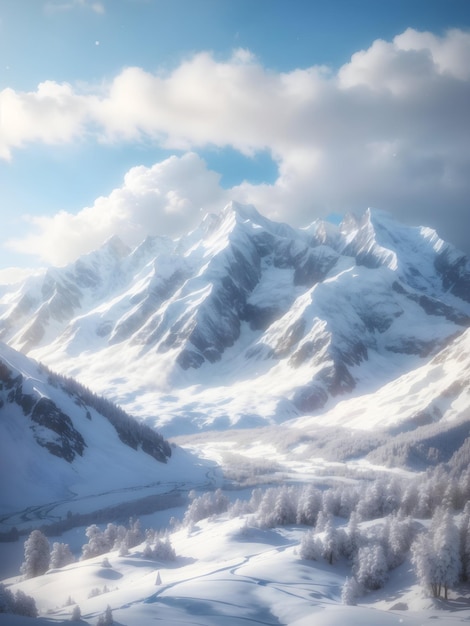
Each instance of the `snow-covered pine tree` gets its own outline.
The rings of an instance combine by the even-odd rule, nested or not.
[[[79,606],[77,605],[75,605],[72,611],[71,620],[71,621],[76,622],[81,621],[81,610]]]
[[[461,576],[461,580],[466,583],[470,578],[470,502],[466,503],[459,525],[460,544]]]
[[[436,566],[436,557],[431,537],[427,533],[423,532],[416,539],[413,543],[411,548],[412,558],[412,562],[414,566],[419,584],[425,589],[430,589],[433,597],[439,597],[440,593],[440,587],[437,581]]]
[[[74,562],[75,559],[70,549],[69,545],[64,543],[54,542],[52,546],[50,557],[50,567],[55,569],[57,568],[61,568],[69,564]]]
[[[113,621],[112,611],[110,606],[108,605],[104,613],[99,618],[97,624],[97,626],[112,626],[114,622]]]
[[[330,513],[327,518],[324,531],[320,540],[321,548],[321,554],[324,559],[327,560],[330,565],[338,558],[340,551],[339,538],[338,533],[333,523],[332,515]]]
[[[85,534],[88,538],[88,543],[82,546],[82,554],[81,559],[83,560],[104,554],[110,549],[104,534],[96,524],[92,524],[85,529]]]
[[[38,615],[38,613],[35,601],[32,597],[25,594],[22,590],[18,590],[15,595],[14,609],[14,613],[22,616],[36,618]]]
[[[354,577],[347,577],[344,584],[342,588],[341,596],[341,600],[342,604],[353,606],[356,605],[356,600],[361,594],[361,586]]]
[[[129,549],[130,548],[134,547],[143,541],[144,537],[141,528],[141,521],[137,518],[130,518],[129,523],[129,528],[126,534],[127,545]]]
[[[460,556],[459,552],[460,544],[460,538],[458,529],[449,511],[446,511],[435,530],[433,538],[433,545],[436,557],[437,577],[437,583],[443,587],[444,591],[444,598],[448,600],[448,590],[459,580],[460,572]]]
[[[311,526],[315,526],[317,520],[318,514],[321,509],[322,503],[322,498],[320,490],[319,490],[311,484],[303,489],[298,500],[296,516],[296,522],[299,524],[303,524]]]
[[[405,559],[409,551],[413,535],[412,522],[411,518],[393,514],[388,516],[385,523],[383,541],[387,559],[388,567],[392,569],[399,566]]]
[[[352,511],[346,530],[346,536],[342,546],[344,555],[352,561],[355,557],[361,544],[361,537],[359,525],[359,517],[356,511]]]
[[[0,613],[12,613],[14,608],[14,597],[11,591],[2,583],[0,583]]]
[[[286,486],[283,486],[278,492],[275,500],[274,507],[270,521],[270,526],[282,526],[295,523],[296,519],[296,506],[295,499],[293,496],[292,490]]]
[[[320,548],[313,530],[309,529],[303,534],[300,545],[300,556],[302,559],[317,560],[320,556]]]
[[[356,580],[365,588],[371,590],[376,590],[382,587],[387,579],[388,571],[387,563],[384,551],[380,544],[365,545],[359,549],[356,562]]]
[[[48,540],[40,530],[33,530],[24,544],[24,555],[25,559],[20,569],[21,573],[25,575],[26,578],[32,578],[43,574],[49,569],[50,557],[50,548]]]
[[[0,582],[0,613],[6,613],[17,614],[28,617],[37,617],[38,614],[35,601],[32,597],[27,595],[23,591],[18,590],[15,595]]]
[[[265,490],[257,508],[256,515],[256,519],[259,526],[263,528],[268,528],[273,526],[273,513],[277,497],[277,490],[271,487]]]

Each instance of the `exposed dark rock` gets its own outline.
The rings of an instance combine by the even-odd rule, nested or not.
[[[415,339],[408,338],[404,338],[399,341],[396,341],[394,344],[386,345],[387,350],[394,353],[416,355],[423,357],[429,356],[437,346],[437,341],[425,341],[414,338]]]
[[[443,287],[454,295],[470,303],[470,272],[469,261],[467,257],[462,255],[457,259],[452,259],[447,248],[442,253],[437,256],[434,263],[435,268],[442,278]]]
[[[277,318],[279,316],[280,310],[274,307],[264,307],[247,303],[242,314],[241,319],[248,322],[252,330],[266,330]]]
[[[30,418],[37,424],[46,428],[58,435],[55,441],[44,441],[41,436],[36,436],[38,443],[49,449],[49,451],[53,454],[62,458],[71,463],[77,454],[82,456],[86,445],[82,436],[74,427],[71,419],[64,413],[49,399],[42,397],[35,405]]]
[[[350,392],[355,388],[356,384],[354,379],[343,362],[338,362],[326,367],[322,370],[319,376],[319,380],[323,381],[330,394],[335,396]]]
[[[324,388],[318,383],[313,383],[310,385],[299,389],[295,394],[293,400],[293,404],[303,413],[311,413],[323,407],[326,403],[328,399],[328,395]]]

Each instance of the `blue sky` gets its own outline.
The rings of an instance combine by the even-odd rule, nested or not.
[[[231,198],[252,203],[265,215],[302,227],[318,217],[376,206],[396,214],[399,219],[436,228],[442,236],[469,252],[470,199],[470,3],[466,0],[309,0],[2,0],[0,7],[0,171],[2,231],[0,238],[0,267],[63,264],[98,246],[115,232],[133,246],[148,233],[175,235],[196,225],[204,211],[218,211]]]

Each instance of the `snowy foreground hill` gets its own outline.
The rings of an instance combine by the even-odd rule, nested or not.
[[[254,208],[232,204],[177,241],[153,237],[132,251],[115,237],[99,250],[66,267],[50,269],[19,284],[0,286],[0,587],[0,625],[115,624],[130,626],[153,624],[213,626],[324,626],[451,625],[470,622],[470,266],[468,260],[429,229],[404,227],[382,212],[368,211],[360,218],[347,217],[340,226],[317,221],[303,231],[266,220]]]

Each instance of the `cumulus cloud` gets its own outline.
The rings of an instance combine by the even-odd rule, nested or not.
[[[467,242],[470,182],[470,33],[454,29],[441,36],[409,29],[389,41],[376,40],[367,50],[357,52],[337,71],[318,66],[281,73],[266,69],[248,50],[238,50],[225,62],[206,52],[196,54],[168,73],[151,73],[137,67],[124,68],[101,92],[80,94],[67,85],[44,83],[34,92],[28,94],[5,90],[0,93],[0,105],[7,121],[0,140],[0,156],[9,157],[13,149],[24,146],[28,141],[63,142],[89,133],[106,142],[151,140],[167,148],[184,151],[211,147],[230,147],[248,156],[266,149],[278,165],[278,177],[274,184],[252,185],[244,183],[224,194],[202,163],[192,155],[189,159],[190,168],[202,168],[210,198],[228,196],[255,204],[265,215],[301,226],[324,214],[376,206],[392,211],[403,219],[418,221],[437,227],[441,234],[463,247]],[[183,177],[175,176],[173,189],[164,192],[165,202],[157,192],[153,197],[162,226],[173,232],[177,221],[169,218],[179,212],[186,218],[179,221],[182,227],[202,202],[204,192],[192,198],[193,188],[183,187]],[[58,215],[54,220],[37,223],[44,232],[55,224],[73,224],[73,216]],[[126,183],[117,192],[123,213],[128,213]],[[85,209],[75,217],[81,221],[89,210],[99,213],[101,198],[92,209]],[[148,214],[143,209],[134,213],[134,228],[137,233],[139,216]],[[168,169],[167,161],[154,167]],[[112,194],[103,205],[109,208]],[[136,200],[131,192],[129,202]]]
[[[126,175],[121,187],[113,190],[109,196],[99,197],[91,207],[87,207],[75,214],[62,211],[51,217],[32,217],[28,220],[35,231],[23,239],[10,241],[8,245],[18,251],[39,256],[43,261],[55,265],[63,265],[84,253],[97,248],[105,241],[117,233],[129,246],[137,245],[148,235],[162,235],[177,236],[182,230],[186,231],[197,225],[203,216],[202,211],[217,211],[227,200],[226,192],[219,187],[219,174],[207,169],[203,160],[193,152],[180,157],[173,156],[149,168],[142,166],[132,168]]]
[[[0,91],[0,158],[10,160],[12,148],[19,148],[30,142],[41,142],[49,144],[67,143],[85,134],[90,98],[81,96],[74,93],[71,85],[64,83],[60,84],[53,81],[46,81],[39,84],[36,92],[17,92],[10,88]]]

